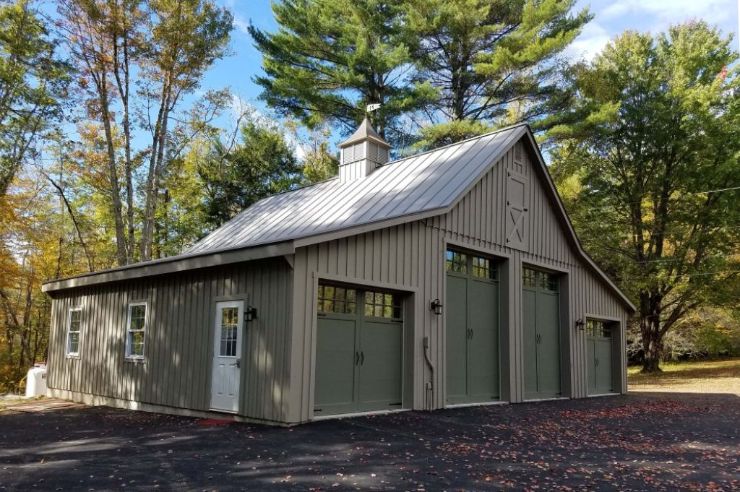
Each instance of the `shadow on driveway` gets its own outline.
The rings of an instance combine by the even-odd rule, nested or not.
[[[222,425],[218,422],[97,407],[70,408],[38,413],[0,413],[0,490],[57,489],[152,489],[201,489],[308,490],[351,489],[388,490],[494,489],[504,487],[570,490],[575,489],[740,489],[739,457],[740,399],[734,395],[660,394],[643,393],[611,397],[406,413],[319,422],[287,429],[237,423]]]

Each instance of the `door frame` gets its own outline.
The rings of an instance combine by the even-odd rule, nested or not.
[[[415,325],[417,308],[418,287],[399,284],[373,281],[360,278],[324,273],[314,270],[310,272],[311,279],[310,290],[305,291],[308,298],[306,304],[310,306],[311,316],[309,339],[311,347],[310,373],[307,380],[308,386],[308,405],[309,421],[348,417],[356,415],[369,415],[405,411],[414,408],[415,397],[413,384],[415,371],[414,360],[418,357],[416,347],[421,344],[421,338],[417,336]],[[362,412],[322,416],[314,415],[315,402],[318,323],[318,287],[320,282],[324,282],[357,289],[378,289],[394,291],[402,296],[402,329],[403,333],[402,366],[402,405],[400,409]]]
[[[243,411],[243,400],[247,390],[246,381],[247,380],[245,368],[247,366],[245,356],[247,353],[247,339],[248,337],[246,321],[246,310],[248,306],[248,296],[245,294],[235,294],[237,295],[219,296],[212,297],[208,310],[209,314],[208,317],[210,325],[209,332],[209,344],[208,348],[209,360],[209,366],[207,384],[207,391],[205,395],[207,400],[206,407],[210,411],[229,413],[238,415],[242,415]],[[216,322],[218,314],[218,304],[227,302],[241,302],[242,310],[241,335],[238,346],[241,356],[241,364],[239,368],[239,381],[237,405],[237,410],[233,412],[212,408],[213,380],[213,362],[215,357],[216,345],[215,340]]]
[[[592,312],[585,312],[582,318],[585,322],[588,318],[613,323],[613,329],[616,329],[617,333],[612,335],[612,379],[613,389],[611,393],[597,394],[590,395],[588,385],[588,372],[589,368],[588,364],[585,365],[583,377],[586,383],[585,392],[585,397],[594,397],[616,395],[626,393],[627,388],[623,380],[625,378],[626,356],[620,348],[624,346],[625,328],[624,321],[620,318],[612,315],[596,314]],[[581,332],[583,336],[584,353],[587,354],[588,335],[586,334],[585,329]]]

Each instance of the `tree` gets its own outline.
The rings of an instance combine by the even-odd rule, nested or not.
[[[158,197],[160,193],[160,185],[169,158],[174,157],[167,154],[168,132],[171,115],[183,97],[197,88],[206,70],[217,60],[225,55],[233,24],[233,17],[227,9],[218,7],[210,0],[149,0],[153,22],[150,28],[152,35],[145,59],[149,62],[145,67],[148,83],[145,93],[149,99],[155,101],[156,115],[153,122],[148,117],[148,125],[152,138],[145,190],[145,197],[140,254],[142,260],[151,259]]]
[[[268,33],[253,26],[249,29],[257,48],[262,52],[264,74],[254,79],[264,89],[262,98],[282,115],[295,117],[312,129],[323,123],[343,126],[344,130],[353,130],[365,114],[366,104],[380,103],[382,107],[372,115],[374,127],[384,138],[394,141],[404,137],[402,116],[417,109],[435,94],[427,83],[410,83],[408,76],[412,68],[409,50],[404,41],[402,15],[404,8],[403,2],[376,0],[357,2],[349,0],[285,0],[273,3],[273,10],[279,29],[274,33]]]
[[[65,95],[69,78],[69,68],[60,57],[57,51],[57,43],[52,37],[45,23],[33,8],[30,0],[0,1],[0,197],[4,196],[17,173],[44,134],[62,116],[62,101]]]
[[[130,113],[131,65],[135,43],[146,44],[138,31],[144,16],[140,10],[141,0],[61,0],[58,6],[61,28],[66,35],[68,45],[78,72],[81,76],[80,85],[88,96],[87,114],[91,118],[97,118],[104,131],[106,150],[107,181],[109,190],[111,210],[115,223],[116,254],[119,266],[133,261],[134,195],[132,176],[134,170],[131,159],[131,130]],[[127,211],[124,209],[121,186],[121,171],[119,167],[121,139],[115,116],[117,99],[122,105],[123,143],[125,163],[123,171]]]
[[[658,371],[664,336],[688,314],[705,303],[722,304],[737,298],[738,254],[740,213],[737,202],[740,179],[740,107],[737,71],[728,67],[737,66],[738,54],[731,49],[731,38],[723,38],[718,31],[699,21],[673,27],[656,37],[629,31],[610,43],[592,63],[577,67],[573,74],[578,97],[567,123],[554,127],[550,134],[560,142],[555,154],[554,174],[587,249],[611,272],[637,303],[645,372]]]
[[[161,187],[166,178],[168,163],[177,158],[184,146],[179,142],[171,148],[173,133],[172,122],[184,97],[196,90],[205,72],[217,59],[225,55],[232,26],[232,16],[226,9],[217,7],[211,0],[62,0],[59,5],[60,24],[67,35],[68,44],[81,76],[80,84],[86,98],[88,119],[97,119],[102,128],[106,149],[107,185],[112,217],[115,225],[116,254],[118,265],[152,258],[159,200],[168,194]],[[137,202],[134,176],[145,160],[149,160],[143,187],[143,205]],[[149,145],[136,150],[133,143],[147,140],[134,132],[138,129],[149,133]],[[139,115],[143,129],[134,125],[133,115]],[[142,218],[136,216],[139,206],[143,206]],[[137,232],[137,218],[142,227]]]
[[[231,149],[219,140],[214,141],[209,155],[199,170],[201,178],[205,185],[205,210],[209,225],[217,227],[226,222],[239,212],[264,197],[295,188],[301,179],[300,172],[294,149],[287,143],[284,136],[275,125],[250,121],[241,127],[241,141]]]
[[[488,131],[493,126],[517,123],[523,121],[544,124],[543,119],[562,108],[569,96],[560,82],[560,64],[557,57],[574,39],[591,17],[586,8],[571,15],[576,1],[567,0],[409,0],[409,28],[414,59],[419,69],[413,80],[429,80],[440,96],[424,109],[434,124],[423,128],[420,147],[434,147],[454,142]]]

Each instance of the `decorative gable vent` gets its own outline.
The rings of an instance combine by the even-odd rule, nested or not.
[[[341,151],[339,171],[340,182],[344,182],[363,178],[369,175],[378,167],[389,162],[390,146],[372,127],[366,117],[353,135],[339,145]]]
[[[520,250],[526,250],[528,247],[528,220],[529,216],[528,211],[528,178],[515,172],[507,171],[506,192],[506,246]]]

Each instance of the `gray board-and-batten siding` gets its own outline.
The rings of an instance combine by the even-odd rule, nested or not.
[[[575,320],[590,316],[619,322],[615,391],[626,392],[626,372],[624,364],[624,328],[632,305],[581,251],[527,128],[519,127],[495,135],[498,143],[487,136],[385,166],[361,181],[377,179],[386,184],[371,186],[353,206],[338,206],[308,224],[291,220],[301,210],[326,210],[325,197],[317,195],[305,199],[287,218],[269,219],[283,208],[279,201],[247,221],[249,210],[238,216],[243,225],[255,222],[270,230],[244,236],[226,226],[213,234],[225,238],[216,244],[207,238],[181,259],[168,262],[171,273],[132,268],[128,279],[95,285],[95,276],[51,283],[47,289],[54,299],[49,361],[49,387],[58,394],[76,398],[89,395],[168,408],[208,411],[215,302],[224,299],[242,298],[259,310],[257,320],[249,323],[245,337],[239,414],[250,419],[291,424],[313,419],[316,340],[316,288],[320,280],[386,288],[407,294],[404,303],[405,354],[404,407],[419,409],[445,407],[445,317],[434,315],[429,308],[430,299],[445,299],[444,251],[449,247],[479,252],[501,260],[501,396],[504,401],[523,402],[522,267],[530,265],[561,273],[561,330],[563,397],[585,397],[588,393],[586,334],[574,328]],[[124,360],[125,317],[128,301],[148,300],[152,315],[147,334],[145,363]],[[507,247],[507,181],[511,172],[527,181],[525,243]],[[276,259],[250,259],[216,267],[203,260],[192,270],[178,271],[180,262],[215,252],[224,257],[238,254],[239,248],[274,248],[263,239],[278,243]],[[84,309],[80,358],[65,357],[66,310],[77,305]],[[326,193],[341,202],[346,187]],[[429,341],[428,362],[424,353],[424,338]],[[414,171],[402,168],[416,158]],[[450,159],[457,161],[457,168],[445,167]],[[426,183],[417,176],[436,177]],[[473,175],[468,179],[451,179],[460,175]],[[271,198],[285,200],[291,193]],[[402,205],[403,213],[390,213]]]
[[[210,404],[210,376],[213,347],[213,330],[216,301],[238,299],[259,307],[259,318],[249,322],[242,338],[242,372],[240,392],[240,414],[260,421],[285,422],[289,403],[288,386],[292,273],[287,260],[280,258],[264,260],[63,291],[54,296],[48,374],[48,387],[62,391],[58,395],[86,401],[112,404],[134,402],[168,408],[208,411]],[[149,315],[143,361],[126,359],[124,346],[128,302],[148,302]],[[82,331],[79,357],[66,357],[66,319],[68,308],[82,307]],[[95,394],[96,399],[82,397]]]

